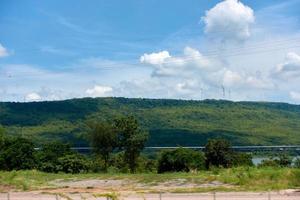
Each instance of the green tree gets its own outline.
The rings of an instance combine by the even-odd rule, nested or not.
[[[205,147],[206,166],[208,169],[210,166],[223,167],[230,167],[230,166],[232,163],[232,157],[233,153],[231,149],[231,145],[229,141],[222,139],[211,139],[213,140],[209,140]]]
[[[66,155],[62,157],[61,156],[58,160],[58,164],[59,170],[60,171],[67,173],[71,173],[73,174],[78,173],[87,172],[89,168],[89,164],[87,159],[81,155],[79,154],[75,154],[75,153],[73,154]]]
[[[124,149],[124,159],[125,161],[128,165],[131,173],[134,173],[138,164],[138,162],[137,161],[141,151],[142,151],[148,138],[148,133],[140,129],[137,120],[132,116],[128,116],[130,117],[123,117],[115,120],[115,126],[118,132],[119,146],[123,151]]]
[[[5,136],[5,130],[0,124],[0,148],[2,148],[4,144]]]
[[[105,171],[107,171],[110,155],[118,146],[118,141],[117,132],[113,124],[103,121],[102,122],[94,123],[90,123],[89,126],[90,130],[89,137],[90,143],[93,148],[93,151],[98,155],[104,160],[104,165]]]
[[[282,153],[280,154],[278,159],[275,159],[275,160],[278,164],[279,166],[284,167],[290,167],[292,163],[292,160],[290,156],[286,153]]]
[[[1,168],[7,170],[14,170],[29,169],[33,169],[36,165],[36,161],[34,156],[34,152],[35,152],[33,143],[30,140],[22,138],[15,138],[5,142],[4,147],[1,151],[0,155],[1,159]]]
[[[53,141],[55,142],[51,142],[43,144],[40,150],[36,153],[36,157],[38,161],[38,169],[42,171],[49,172],[53,172],[57,173],[60,169],[59,168],[59,158],[65,156],[65,155],[74,154],[71,149],[69,144],[65,144],[61,142],[57,141]]]
[[[202,152],[198,152],[190,149],[178,148],[179,149],[172,150],[168,150],[162,151],[158,161],[158,173],[179,171],[183,171],[188,172],[188,171],[204,169],[205,167],[205,160],[204,156]]]

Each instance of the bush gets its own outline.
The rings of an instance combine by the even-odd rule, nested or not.
[[[278,164],[279,166],[284,167],[290,167],[292,163],[292,161],[291,156],[290,158],[287,154],[283,153],[285,154],[281,154],[279,155],[279,159],[275,159],[275,160]]]
[[[209,140],[205,147],[206,166],[208,168],[213,167],[211,166],[220,167],[224,167],[226,168],[231,166],[232,164],[232,155],[234,154],[232,150],[231,149],[231,145],[227,140],[219,139],[211,139],[213,140]]]
[[[157,170],[157,160],[148,158],[147,156],[143,155],[138,158],[138,163],[137,172],[156,172]]]
[[[129,168],[127,163],[125,162],[124,157],[124,151],[120,152],[119,152],[112,155],[109,161],[109,164],[110,168],[114,168],[115,171],[123,172],[125,173],[129,172]]]
[[[59,162],[58,160],[59,158],[69,154],[73,154],[68,144],[64,144],[60,142],[51,142],[43,145],[41,149],[36,153],[36,157],[38,161],[38,169],[42,171],[51,173],[52,172],[56,173],[60,170],[59,166]]]
[[[267,160],[262,160],[262,161],[259,165],[258,163],[258,167],[279,167],[278,161],[277,163],[274,159],[265,159]]]
[[[58,159],[59,165],[58,164],[59,171],[61,171],[67,173],[73,173],[71,174],[86,172],[88,171],[89,165],[87,159],[86,159],[82,156],[78,154],[69,154],[71,155],[66,155]]]
[[[1,169],[6,170],[16,170],[29,169],[33,169],[36,165],[36,161],[34,156],[34,152],[35,152],[33,143],[27,139],[23,138],[13,138],[15,139],[6,140],[3,145],[3,148],[1,148],[0,153],[0,164]]]
[[[294,162],[294,167],[296,168],[300,168],[300,158],[297,158]]]
[[[166,150],[162,152],[158,161],[158,173],[168,172],[175,171],[183,171],[187,172],[189,171],[203,169],[204,167],[205,162],[204,155],[200,152],[195,151],[190,149],[178,148],[179,149],[171,150]]]
[[[231,164],[229,165],[236,166],[252,166],[254,165],[252,161],[252,156],[251,154],[243,153],[234,153],[232,157]]]

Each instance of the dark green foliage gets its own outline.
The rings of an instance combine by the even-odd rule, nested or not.
[[[155,159],[150,158],[144,155],[143,155],[138,158],[138,163],[137,172],[157,172],[157,160]]]
[[[118,134],[119,147],[124,151],[124,159],[128,166],[132,174],[133,173],[134,173],[138,164],[137,160],[140,154],[144,147],[148,137],[148,134],[140,129],[137,121],[134,117],[130,116],[128,117],[123,117],[115,120],[115,126],[117,130]]]
[[[229,141],[222,139],[211,139],[213,140],[209,140],[205,147],[205,151],[204,149],[206,160],[206,167],[209,168],[212,166],[219,167],[224,167],[226,168],[231,166],[232,164],[232,158],[233,152],[231,149],[231,145],[229,142]]]
[[[59,158],[73,153],[70,148],[70,144],[65,144],[57,141],[55,142],[50,142],[43,145],[40,150],[36,153],[36,157],[38,161],[38,169],[42,171],[49,172],[54,172],[56,173],[60,171],[59,162]]]
[[[267,160],[262,160],[262,162],[257,166],[261,168],[264,167],[279,167],[278,161],[277,163],[276,160],[272,159],[265,159]]]
[[[292,163],[292,159],[291,158],[288,154],[284,153],[280,154],[278,159],[275,159],[275,160],[278,164],[279,166],[284,167],[290,167]]]
[[[0,124],[0,149],[3,148],[5,137],[5,130]]]
[[[118,147],[118,141],[117,132],[115,128],[112,123],[109,123],[104,121],[102,122],[94,122],[89,124],[90,129],[89,136],[90,143],[93,148],[93,151],[98,155],[104,160],[104,169],[107,170],[109,158],[111,153]]]
[[[297,158],[294,162],[294,167],[296,168],[300,168],[300,158]]]
[[[206,166],[207,168],[214,167],[224,167],[226,168],[234,166],[253,166],[252,158],[251,154],[243,153],[239,152],[235,152],[231,149],[231,145],[229,141],[228,140],[220,139],[211,139],[213,140],[209,140],[205,147],[205,151],[204,149],[206,160]]]
[[[232,156],[232,161],[231,165],[234,166],[252,166],[254,165],[252,161],[252,156],[251,154],[236,152],[234,152]]]
[[[16,138],[12,139],[9,139],[5,141],[3,146],[0,151],[0,168],[3,170],[14,170],[29,169],[33,169],[36,165],[35,157],[34,156],[34,152],[35,152],[33,143],[30,140],[22,138]]]
[[[219,101],[215,100],[195,101],[152,99],[103,98],[86,98],[61,101],[21,103],[0,103],[0,124],[5,126],[7,134],[12,135],[22,134],[34,139],[38,147],[44,140],[58,139],[65,141],[71,142],[73,146],[88,145],[88,142],[83,140],[81,136],[87,133],[84,127],[86,119],[91,119],[111,120],[120,115],[133,114],[139,121],[141,128],[149,130],[150,136],[147,145],[152,146],[192,146],[205,145],[208,139],[221,137],[230,140],[233,145],[281,145],[288,144],[295,145],[300,143],[300,106],[281,103],[241,102]]]
[[[58,165],[59,171],[61,171],[67,173],[74,173],[72,174],[78,173],[87,172],[89,168],[90,164],[89,166],[88,160],[81,155],[77,154],[70,154],[59,158],[58,161]]]
[[[291,167],[292,163],[292,161],[291,157],[287,156],[289,155],[285,153],[281,153],[277,158],[272,158],[264,160],[257,166],[262,167],[267,167],[265,166],[272,167]]]
[[[204,155],[200,152],[195,151],[190,149],[178,148],[179,149],[172,150],[168,150],[162,151],[162,152],[158,161],[158,173],[169,172],[176,172],[183,171],[188,172],[188,171],[204,169],[205,164],[205,160]]]

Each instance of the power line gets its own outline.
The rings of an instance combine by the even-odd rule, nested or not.
[[[161,64],[163,65],[170,64],[175,64],[182,63],[182,61],[188,61],[193,60],[202,59],[203,57],[210,58],[221,56],[231,57],[235,56],[252,55],[250,54],[264,53],[273,52],[279,50],[287,49],[296,48],[300,47],[300,44],[289,46],[288,46],[280,44],[276,45],[266,46],[262,46],[262,48],[253,48],[249,50],[251,51],[239,51],[233,52],[235,51],[228,51],[231,53],[219,53],[221,52],[215,53],[205,53],[198,56],[173,56],[178,58],[181,60],[171,60],[165,61]],[[140,68],[143,64],[138,62],[134,60],[130,62],[120,62],[104,64],[100,67],[94,67],[94,69],[105,70],[123,69],[132,68]],[[0,76],[4,76],[10,78],[12,78],[16,76],[12,72],[4,74],[0,74]],[[44,72],[43,72],[33,75],[34,74],[29,74],[26,76],[40,76],[44,75]],[[278,48],[271,49],[267,49],[271,47],[276,47]],[[22,76],[26,75],[26,73],[23,73],[19,75]],[[60,73],[54,72],[53,72],[54,75]],[[51,72],[52,71],[45,71],[45,73]],[[74,68],[70,68],[70,69],[74,70]],[[66,74],[69,71],[65,71]],[[64,69],[68,69],[69,68],[64,68]],[[78,68],[81,69],[83,68]]]

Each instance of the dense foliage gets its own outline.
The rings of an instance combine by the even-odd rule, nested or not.
[[[33,143],[29,140],[22,138],[15,138],[11,139],[8,139],[4,141],[4,145],[2,147],[0,151],[0,169],[5,170],[13,170],[30,169],[35,168],[36,164],[34,156],[34,152],[35,152]]]
[[[120,149],[124,151],[124,160],[127,164],[129,168],[132,173],[135,172],[136,169],[138,165],[138,158],[141,152],[144,148],[146,142],[148,138],[148,133],[147,133],[140,129],[137,121],[134,117],[130,116],[131,117],[123,117],[115,120],[115,126],[117,130],[118,136],[118,142]]]
[[[291,167],[292,165],[292,159],[288,154],[282,153],[277,157],[263,160],[258,166],[261,167]],[[296,167],[298,167],[298,159],[296,159],[294,165]]]
[[[110,156],[114,151],[117,147],[124,152],[123,156],[123,160],[128,166],[133,174],[138,166],[138,159],[141,152],[144,148],[148,135],[145,131],[141,130],[136,119],[130,116],[115,119],[113,123],[109,123],[104,121],[95,122],[90,125],[91,130],[89,135],[89,139],[95,153],[101,156],[104,161],[104,166],[105,172],[108,167],[108,163]]]
[[[169,172],[184,171],[186,172],[204,169],[205,165],[205,158],[203,154],[203,153],[195,151],[190,149],[178,148],[179,149],[171,150],[166,150],[162,152],[158,161],[158,173]]]
[[[89,145],[87,141],[83,139],[87,133],[85,124],[87,120],[111,120],[121,115],[128,114],[133,114],[139,121],[143,129],[149,130],[150,135],[147,146],[192,146],[205,145],[208,139],[220,137],[230,140],[233,145],[265,145],[288,144],[300,144],[300,106],[281,103],[247,102],[236,102],[211,100],[199,101],[144,99],[108,98],[86,98],[61,101],[22,103],[0,103],[0,124],[5,126],[9,135],[22,135],[34,139],[35,143],[40,145],[45,141],[54,140],[71,141],[73,146],[84,146]]]
[[[104,170],[106,171],[108,167],[109,157],[110,159],[110,154],[114,152],[114,151],[118,146],[118,141],[117,130],[112,123],[109,123],[105,121],[101,121],[99,122],[90,122],[89,125],[90,130],[89,133],[89,139],[90,143],[93,148],[94,153],[102,158],[104,162]]]

